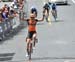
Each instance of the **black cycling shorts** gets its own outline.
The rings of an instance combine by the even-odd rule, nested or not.
[[[29,32],[28,33],[28,38],[32,39],[33,35],[37,32],[35,31],[31,31]]]

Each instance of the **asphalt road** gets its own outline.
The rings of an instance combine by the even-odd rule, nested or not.
[[[32,55],[32,60],[30,62],[75,62],[75,11],[74,13],[75,9],[75,4],[71,1],[69,1],[69,5],[67,5],[57,6],[58,14],[58,22],[55,22],[52,16],[50,16],[51,20],[51,25],[49,25],[44,19],[44,21],[37,24],[37,30],[38,36],[37,36],[39,41],[37,45],[36,44],[36,49],[35,49],[33,54]],[[26,45],[25,38],[27,35],[27,28],[25,28],[22,30],[16,35],[12,38],[8,40],[7,40],[0,44],[0,54],[4,54],[5,53],[7,54],[6,57],[7,58],[9,59],[9,57],[11,61],[6,61],[9,62],[29,62],[28,60],[29,59],[25,57],[26,52],[25,48],[26,50]],[[37,7],[38,11],[38,18],[41,18],[42,16],[42,7],[44,2],[42,1],[44,0],[39,1],[41,0],[30,0],[30,1],[28,0],[29,5],[28,6],[29,10],[31,6],[34,5]],[[4,57],[6,56],[1,56]]]

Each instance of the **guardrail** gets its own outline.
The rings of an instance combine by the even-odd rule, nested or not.
[[[8,35],[10,35],[10,32],[13,32],[14,31],[14,29],[16,29],[19,28],[19,26],[21,26],[21,28],[26,26],[23,21],[21,21],[21,18],[25,17],[26,16],[27,17],[27,14],[26,13],[25,10],[27,11],[27,9],[26,10],[24,5],[24,9],[22,11],[19,11],[19,9],[16,9],[16,11],[18,11],[18,15],[15,17],[14,18],[8,18],[8,19],[3,20],[3,22],[0,23],[0,41],[3,40],[5,37],[7,37]],[[24,4],[25,5],[25,4]]]
[[[0,39],[2,40],[12,29],[12,25],[11,21],[13,20],[10,19],[5,19],[5,21],[4,19],[2,23],[0,23]]]

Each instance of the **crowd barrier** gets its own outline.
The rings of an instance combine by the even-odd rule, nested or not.
[[[15,31],[13,30],[19,28],[19,26],[23,27],[27,26],[26,23],[25,24],[22,20],[21,22],[21,18],[24,18],[26,16],[27,18],[27,9],[25,9],[25,6],[24,7],[23,11],[19,11],[19,9],[16,9],[17,12],[18,10],[18,15],[16,17],[12,18],[4,19],[3,22],[0,23],[0,41],[1,41],[6,37],[8,36],[6,35],[10,35],[10,31],[11,32]],[[25,5],[27,4],[23,4]]]
[[[11,20],[9,19],[5,19],[5,21],[4,19],[2,23],[0,23],[0,39],[3,39],[5,35],[6,36],[12,29],[12,27]]]
[[[9,35],[11,34],[9,33],[16,29],[19,28],[20,24],[21,26],[21,21],[19,19],[19,15],[15,16],[17,17],[5,19],[4,18],[3,22],[0,23],[0,40],[3,40],[5,36],[6,38],[8,34]],[[23,26],[23,25],[22,24],[22,26]]]

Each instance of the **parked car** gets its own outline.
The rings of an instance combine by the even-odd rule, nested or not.
[[[66,4],[67,5],[68,4],[68,0],[49,0],[49,2],[59,4]]]

